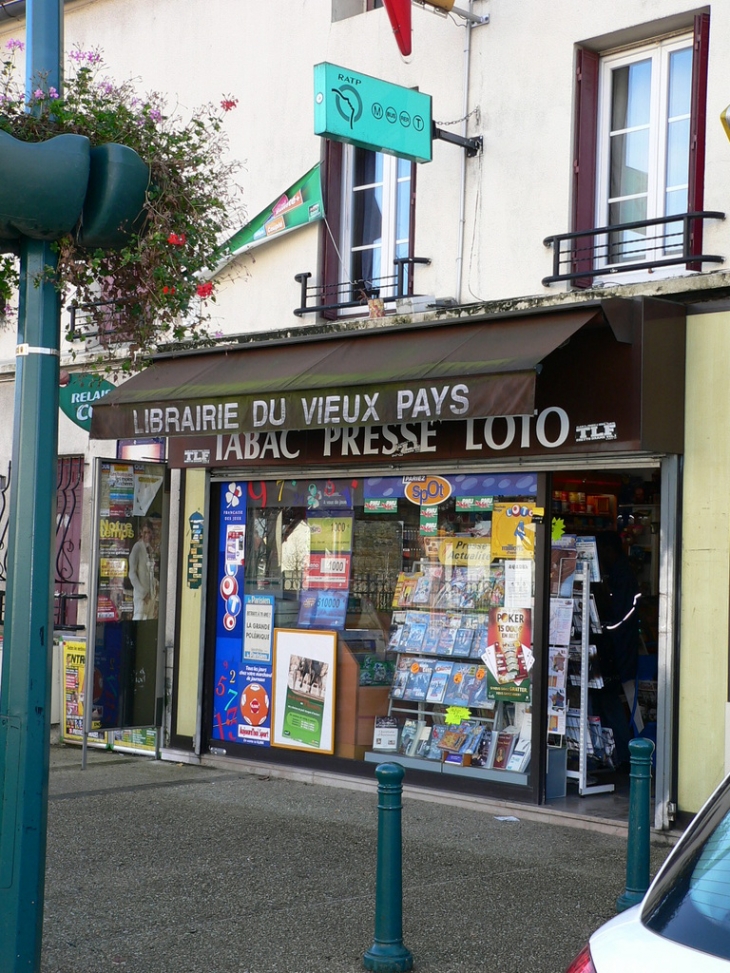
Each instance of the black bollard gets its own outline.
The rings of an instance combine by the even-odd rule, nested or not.
[[[650,807],[651,785],[651,763],[654,745],[649,739],[634,739],[629,742],[631,763],[630,786],[629,825],[627,855],[626,888],[616,903],[617,912],[621,912],[638,903],[642,900],[650,884]]]
[[[379,764],[375,772],[378,782],[378,833],[375,924],[374,942],[363,956],[363,968],[378,973],[404,973],[413,969],[413,956],[403,943],[402,928],[402,831],[401,827],[403,767],[397,764]]]

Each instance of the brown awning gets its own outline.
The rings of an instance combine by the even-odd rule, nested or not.
[[[90,435],[101,440],[154,436],[185,436],[261,430],[323,428],[340,425],[375,425],[432,419],[452,419],[533,413],[535,401],[535,366],[597,315],[594,307],[484,321],[388,328],[334,335],[319,335],[287,341],[253,343],[240,347],[162,357],[95,404]]]

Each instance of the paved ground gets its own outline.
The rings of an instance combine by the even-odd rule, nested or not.
[[[378,802],[374,790],[348,789],[247,773],[234,767],[193,766],[92,750],[84,772],[78,748],[53,746],[42,973],[356,973],[362,970],[362,953],[373,943]],[[615,913],[615,901],[625,885],[626,838],[526,819],[499,820],[492,809],[478,810],[419,800],[405,794],[403,816],[403,938],[419,973],[561,973],[594,927]],[[668,854],[667,845],[652,846],[652,872]]]

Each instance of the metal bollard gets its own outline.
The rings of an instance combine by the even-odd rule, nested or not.
[[[654,745],[650,740],[634,739],[629,742],[631,763],[630,782],[629,821],[626,879],[626,888],[616,903],[617,912],[621,912],[638,903],[642,900],[650,884],[650,809],[651,783],[651,763]]]
[[[402,930],[402,832],[401,827],[403,767],[397,764],[387,763],[378,765],[375,771],[378,782],[378,832],[375,925],[374,941],[363,957],[363,968],[378,973],[404,973],[413,969],[413,956],[403,943]]]

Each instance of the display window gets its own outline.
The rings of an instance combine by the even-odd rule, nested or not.
[[[544,513],[537,505],[537,473],[457,474],[293,479],[260,481],[232,480],[214,484],[220,509],[215,584],[215,653],[209,733],[211,750],[234,743],[258,748],[284,747],[379,763],[390,756],[416,769],[528,784],[530,779],[533,698],[538,667],[535,631],[537,525]]]

